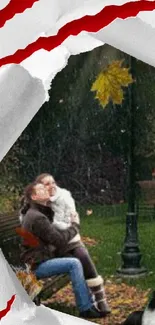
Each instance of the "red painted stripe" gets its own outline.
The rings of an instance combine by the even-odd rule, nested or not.
[[[7,300],[7,307],[4,309],[0,311],[0,320],[5,316],[6,316],[11,309],[13,304],[15,300],[15,296],[14,294],[8,302]]]
[[[40,1],[38,0],[11,0],[8,5],[1,10],[0,11],[0,28],[3,27],[6,22],[7,21],[13,18],[16,14],[21,13],[22,13],[27,9],[32,7],[35,2]]]
[[[119,6],[115,5],[106,6],[102,11],[97,14],[93,16],[85,16],[81,18],[68,23],[60,29],[57,35],[47,37],[40,37],[34,42],[28,45],[25,49],[21,49],[17,50],[14,54],[0,59],[0,66],[12,63],[18,64],[30,56],[35,52],[41,49],[46,49],[44,50],[50,51],[60,45],[68,36],[73,35],[78,35],[82,31],[92,32],[96,32],[107,26],[117,18],[125,19],[130,17],[134,17],[141,11],[151,11],[155,9],[155,1],[140,0],[142,1],[129,2]]]

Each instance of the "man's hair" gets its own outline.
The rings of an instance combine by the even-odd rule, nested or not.
[[[52,176],[53,177],[51,174],[47,173],[43,173],[39,175],[38,175],[35,180],[36,183],[41,183],[44,178],[47,177]]]
[[[40,182],[35,182],[37,181],[33,182],[26,186],[25,190],[24,191],[24,197],[28,204],[29,201],[30,203],[32,199],[31,198],[32,194],[36,193],[35,192],[35,189],[36,185]]]
[[[28,210],[30,207],[30,202],[28,201],[27,200],[24,195],[23,195],[20,201],[20,213],[23,215],[25,215]]]

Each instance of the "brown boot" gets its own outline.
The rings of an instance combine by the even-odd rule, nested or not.
[[[103,280],[101,276],[98,276],[98,277],[90,279],[87,280],[87,284],[95,298],[95,305],[98,310],[104,312],[106,314],[110,314],[111,312],[110,308],[107,302],[104,288],[103,284]]]

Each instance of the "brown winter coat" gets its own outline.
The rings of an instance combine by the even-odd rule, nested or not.
[[[39,246],[35,247],[26,246],[22,244],[22,248],[21,261],[31,265],[32,269],[36,268],[38,264],[49,259],[63,255],[68,245],[68,243],[79,231],[79,227],[77,224],[73,224],[72,226],[65,230],[58,230],[49,220],[49,215],[51,208],[34,203],[33,203],[27,212],[23,219],[22,228],[36,236],[39,240]]]

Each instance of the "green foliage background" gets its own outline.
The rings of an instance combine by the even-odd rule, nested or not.
[[[130,133],[129,122],[131,104],[130,95],[134,96],[136,146],[135,151],[137,175],[137,179],[151,179],[151,171],[155,164],[155,68],[135,59],[133,60],[136,85],[132,95],[129,87],[125,92],[125,98],[122,105],[114,105],[110,102],[106,109],[102,110],[90,89],[92,84],[100,70],[113,60],[124,59],[124,66],[130,66],[130,57],[122,52],[106,45],[90,52],[70,57],[68,64],[53,80],[50,92],[50,101],[44,104],[2,162],[0,166],[0,177],[1,183],[0,196],[15,197],[20,193],[24,186],[40,173],[49,172],[53,174],[60,185],[70,189],[78,202],[116,203],[125,199],[126,189],[127,159]]]

